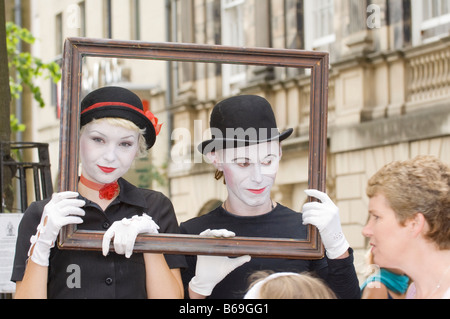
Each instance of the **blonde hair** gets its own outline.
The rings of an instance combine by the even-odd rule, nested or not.
[[[274,273],[266,271],[258,271],[249,277],[249,280],[253,282],[250,287],[247,295],[248,299],[255,297],[258,299],[336,299],[336,296],[332,290],[320,279],[308,273],[297,274],[295,273]]]
[[[404,225],[407,220],[414,217],[416,213],[422,213],[427,221],[430,230],[425,234],[425,238],[435,242],[440,249],[450,249],[450,168],[435,157],[431,156],[417,156],[416,158],[403,161],[397,161],[386,165],[382,168],[369,179],[366,191],[368,197],[371,198],[378,194],[384,195],[390,206],[395,213],[400,225]]]
[[[111,125],[116,126],[135,131],[139,133],[139,141],[138,139],[139,146],[137,156],[139,158],[143,158],[148,155],[148,151],[145,136],[146,128],[142,129],[132,122],[128,120],[120,118],[114,118],[106,117],[108,118],[95,119],[87,124],[93,123],[98,124],[104,122],[106,122]],[[80,130],[80,136],[84,132],[86,125],[84,125]]]

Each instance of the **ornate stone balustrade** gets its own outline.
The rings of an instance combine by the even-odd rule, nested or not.
[[[411,52],[411,56],[407,53],[407,59],[406,66],[407,70],[406,95],[407,102],[415,103],[426,103],[442,99],[450,98],[450,45],[447,40],[447,43],[433,49],[429,47],[419,48]]]

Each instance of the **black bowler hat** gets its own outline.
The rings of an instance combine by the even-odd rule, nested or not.
[[[203,142],[198,146],[198,150],[204,154],[221,149],[230,148],[234,148],[273,141],[281,141],[289,137],[293,132],[292,128],[280,133],[277,127],[275,117],[270,103],[265,99],[259,96],[253,95],[241,95],[226,99],[218,103],[213,109],[210,120],[210,127],[212,135],[212,139]]]
[[[88,94],[81,102],[81,114],[80,123],[81,127],[95,119],[106,118],[120,118],[128,120],[134,123],[141,129],[145,129],[145,136],[147,147],[149,149],[154,145],[160,126],[157,125],[157,120],[150,111],[144,112],[143,104],[141,100],[136,94],[125,88],[111,86],[98,89]]]

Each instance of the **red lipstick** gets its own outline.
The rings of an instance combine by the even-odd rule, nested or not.
[[[262,194],[265,190],[267,188],[262,188],[264,189],[249,189],[247,190],[253,193],[259,195],[257,194]]]
[[[104,173],[108,173],[108,174],[113,172],[117,169],[115,168],[106,167],[98,166]]]

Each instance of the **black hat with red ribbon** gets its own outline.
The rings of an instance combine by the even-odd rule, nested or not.
[[[101,88],[91,92],[81,101],[81,114],[80,123],[81,127],[95,119],[108,118],[120,118],[128,120],[134,123],[141,129],[145,129],[145,136],[147,147],[149,150],[154,144],[161,128],[161,124],[158,124],[158,119],[149,111],[145,111],[141,99],[134,93],[127,89],[120,87],[111,86]]]

